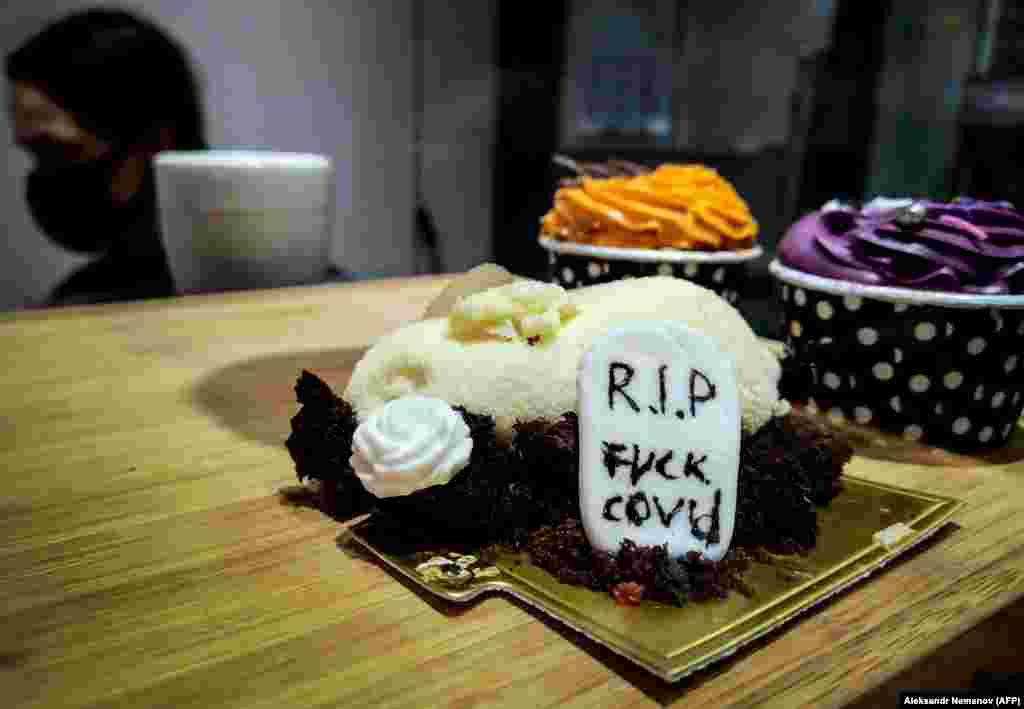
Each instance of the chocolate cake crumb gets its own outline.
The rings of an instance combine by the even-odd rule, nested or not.
[[[347,519],[370,510],[374,500],[355,475],[349,463],[353,435],[358,424],[351,406],[335,395],[328,385],[312,373],[303,370],[295,386],[296,397],[302,408],[291,420],[291,433],[286,442],[286,446],[294,461],[298,480],[313,479],[321,481],[322,495],[326,502],[324,511],[339,519]]]
[[[531,537],[528,550],[534,563],[565,583],[584,586],[593,590],[610,592],[614,597],[624,584],[635,583],[642,587],[644,599],[678,605],[726,597],[732,588],[745,595],[752,595],[751,589],[743,582],[742,575],[750,567],[750,557],[740,549],[731,549],[721,561],[715,562],[705,559],[695,551],[681,557],[671,557],[664,546],[642,546],[626,540],[616,554],[595,550],[588,543],[580,519],[567,516],[559,525],[539,528]]]
[[[823,428],[793,416],[772,420],[753,436],[745,437],[741,449],[737,497],[737,509],[733,545],[753,547],[761,546],[780,553],[791,553],[809,550],[815,546],[818,531],[816,507],[826,505],[841,491],[840,476],[843,467],[852,455],[852,449]]]
[[[818,347],[816,343],[806,343],[799,351],[787,346],[786,350],[780,360],[781,370],[781,377],[779,383],[779,389],[780,397],[793,402],[805,402],[811,396],[817,375],[815,356]]]
[[[611,591],[612,595],[619,604],[624,605],[639,605],[644,599],[645,590],[644,586],[635,582],[623,582],[613,587]]]

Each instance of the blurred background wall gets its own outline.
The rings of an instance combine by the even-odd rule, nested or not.
[[[334,0],[135,0],[121,4],[156,19],[190,49],[205,85],[212,145],[327,153],[337,164],[336,217],[332,261],[343,269],[370,276],[462,270],[490,258],[523,275],[543,277],[546,262],[534,239],[561,171],[550,160],[559,151],[587,159],[626,158],[645,163],[700,161],[717,167],[752,205],[768,255],[793,218],[835,196],[858,198],[879,193],[950,197],[957,193],[1021,200],[1021,127],[1024,123],[1024,6],[1023,0],[779,0],[768,7],[758,0],[545,0],[525,12],[519,2],[492,0]],[[50,245],[33,227],[21,198],[27,160],[4,140],[5,169],[0,170],[0,309],[15,307],[43,293],[78,260]],[[0,10],[0,46],[8,51],[52,17],[89,4],[80,0],[8,0]],[[436,249],[426,247],[417,214],[437,233]],[[765,267],[762,286],[752,288],[753,299],[772,300]],[[6,114],[0,113],[0,130],[9,133]]]
[[[869,165],[867,191],[871,193],[890,194],[896,191],[917,196],[931,195],[950,190],[949,177],[954,166],[961,111],[966,85],[974,68],[979,25],[984,3],[959,0],[892,0],[892,8],[884,33],[885,62],[877,94],[878,111]]]
[[[288,1],[284,0],[140,0],[118,4],[153,18],[189,49],[205,85],[209,140],[213,147],[266,148],[324,153],[334,158],[337,172],[336,215],[332,259],[337,266],[366,275],[400,275],[425,270],[431,261],[416,244],[414,138],[422,136],[422,190],[441,237],[438,249],[443,270],[463,269],[491,256],[489,212],[494,112],[494,71],[491,56],[495,0],[459,4],[457,11],[445,3],[432,3],[417,25],[412,3],[405,0]],[[14,308],[43,295],[62,275],[83,260],[51,245],[36,229],[23,203],[23,181],[30,162],[12,145],[8,114],[0,111],[0,158],[5,166],[0,172],[0,309]],[[95,4],[78,0],[7,0],[0,9],[0,47],[6,53],[59,14]]]

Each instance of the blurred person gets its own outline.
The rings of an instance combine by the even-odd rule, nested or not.
[[[202,107],[198,84],[185,51],[160,29],[145,19],[119,9],[91,9],[67,15],[45,28],[7,56],[5,64],[15,142],[34,159],[25,184],[25,198],[34,221],[50,240],[69,250],[95,257],[52,289],[45,305],[62,305],[141,299],[174,295],[174,286],[159,234],[157,203],[152,157],[162,150],[206,149]]]

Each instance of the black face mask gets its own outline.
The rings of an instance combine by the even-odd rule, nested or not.
[[[56,243],[68,249],[83,253],[98,253],[106,250],[140,219],[144,210],[146,191],[151,181],[147,179],[146,184],[134,198],[123,204],[116,203],[111,194],[114,174],[121,161],[114,155],[54,168],[35,168],[28,176],[26,186],[26,199],[30,212],[40,229]]]

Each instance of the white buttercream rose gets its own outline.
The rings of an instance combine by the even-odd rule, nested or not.
[[[469,429],[461,415],[446,402],[438,398],[412,395],[392,400],[372,412],[358,427],[354,435],[350,464],[368,491],[379,497],[400,496],[433,485],[446,483],[468,464],[473,445]]]

